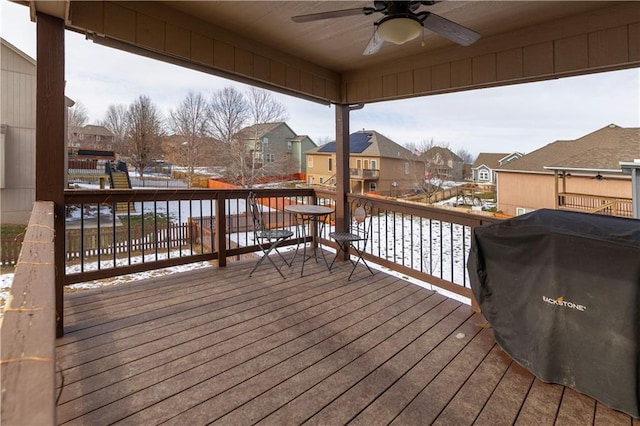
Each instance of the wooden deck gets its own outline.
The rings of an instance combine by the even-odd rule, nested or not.
[[[250,278],[246,277],[254,262],[243,261],[220,268],[195,270],[66,296],[66,336],[58,341],[58,424],[104,425],[114,423],[136,425],[262,424],[361,425],[468,425],[640,425],[638,421],[563,386],[542,383],[510,359],[495,343],[491,331],[466,305],[379,271],[373,278],[362,266],[349,283],[346,264],[330,274],[322,263],[307,262],[303,279],[299,276],[299,265],[282,270],[288,278],[282,279],[272,267],[265,264]]]

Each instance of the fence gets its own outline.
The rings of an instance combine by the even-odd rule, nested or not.
[[[168,224],[166,228],[156,229],[152,232],[145,232],[142,227],[123,228],[113,227],[108,227],[84,229],[66,229],[66,260],[72,260],[126,253],[127,254],[156,250],[187,247],[192,245],[190,223],[184,224]]]
[[[17,263],[21,248],[24,236],[22,235],[16,237],[4,237],[0,238],[0,266],[13,266]]]

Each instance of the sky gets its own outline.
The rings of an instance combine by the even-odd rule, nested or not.
[[[430,141],[455,151],[463,149],[475,155],[481,152],[509,153],[516,151],[528,153],[556,140],[576,139],[612,123],[624,127],[640,127],[640,68],[602,73],[555,80],[369,104],[363,109],[351,113],[351,131],[374,130],[403,145],[419,145]],[[66,96],[86,106],[89,114],[89,124],[99,124],[110,105],[129,104],[141,95],[149,96],[165,115],[175,108],[190,91],[208,96],[229,85],[243,91],[249,89],[247,85],[94,44],[82,35],[68,31],[65,35],[66,45]],[[289,117],[287,124],[299,135],[308,134],[317,144],[335,140],[335,108],[275,93],[274,97],[286,107]],[[30,21],[28,7],[0,0],[0,36],[36,60],[36,24]]]

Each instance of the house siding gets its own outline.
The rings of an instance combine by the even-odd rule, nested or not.
[[[554,209],[556,205],[555,200],[555,178],[553,174],[537,174],[531,173],[527,174],[521,173],[497,172],[497,198],[498,210],[507,215],[516,216],[516,209],[523,208],[528,211],[543,208],[547,208]]]
[[[507,215],[516,215],[516,208],[523,208],[528,211],[544,208],[556,209],[555,189],[556,185],[555,175],[549,174],[498,172],[498,183],[497,187],[498,209]],[[569,193],[584,194],[607,197],[632,198],[632,185],[630,177],[608,177],[602,180],[594,179],[590,176],[571,176],[565,179],[565,187],[564,192]],[[559,190],[563,191],[561,182]]]
[[[36,65],[3,43],[1,54],[1,86],[0,117],[5,131],[3,145],[4,151],[3,156],[4,164],[0,164],[4,174],[4,184],[0,191],[1,204],[0,209],[0,216],[3,223],[14,223],[27,224],[35,197],[35,129],[36,107],[35,103],[36,87]]]

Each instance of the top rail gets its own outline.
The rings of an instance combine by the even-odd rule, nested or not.
[[[36,424],[55,425],[55,349],[56,327],[54,250],[54,202],[37,201],[34,205],[15,272],[9,298],[4,309],[4,315],[1,320],[1,356],[0,373],[2,389],[0,423],[9,425]]]

